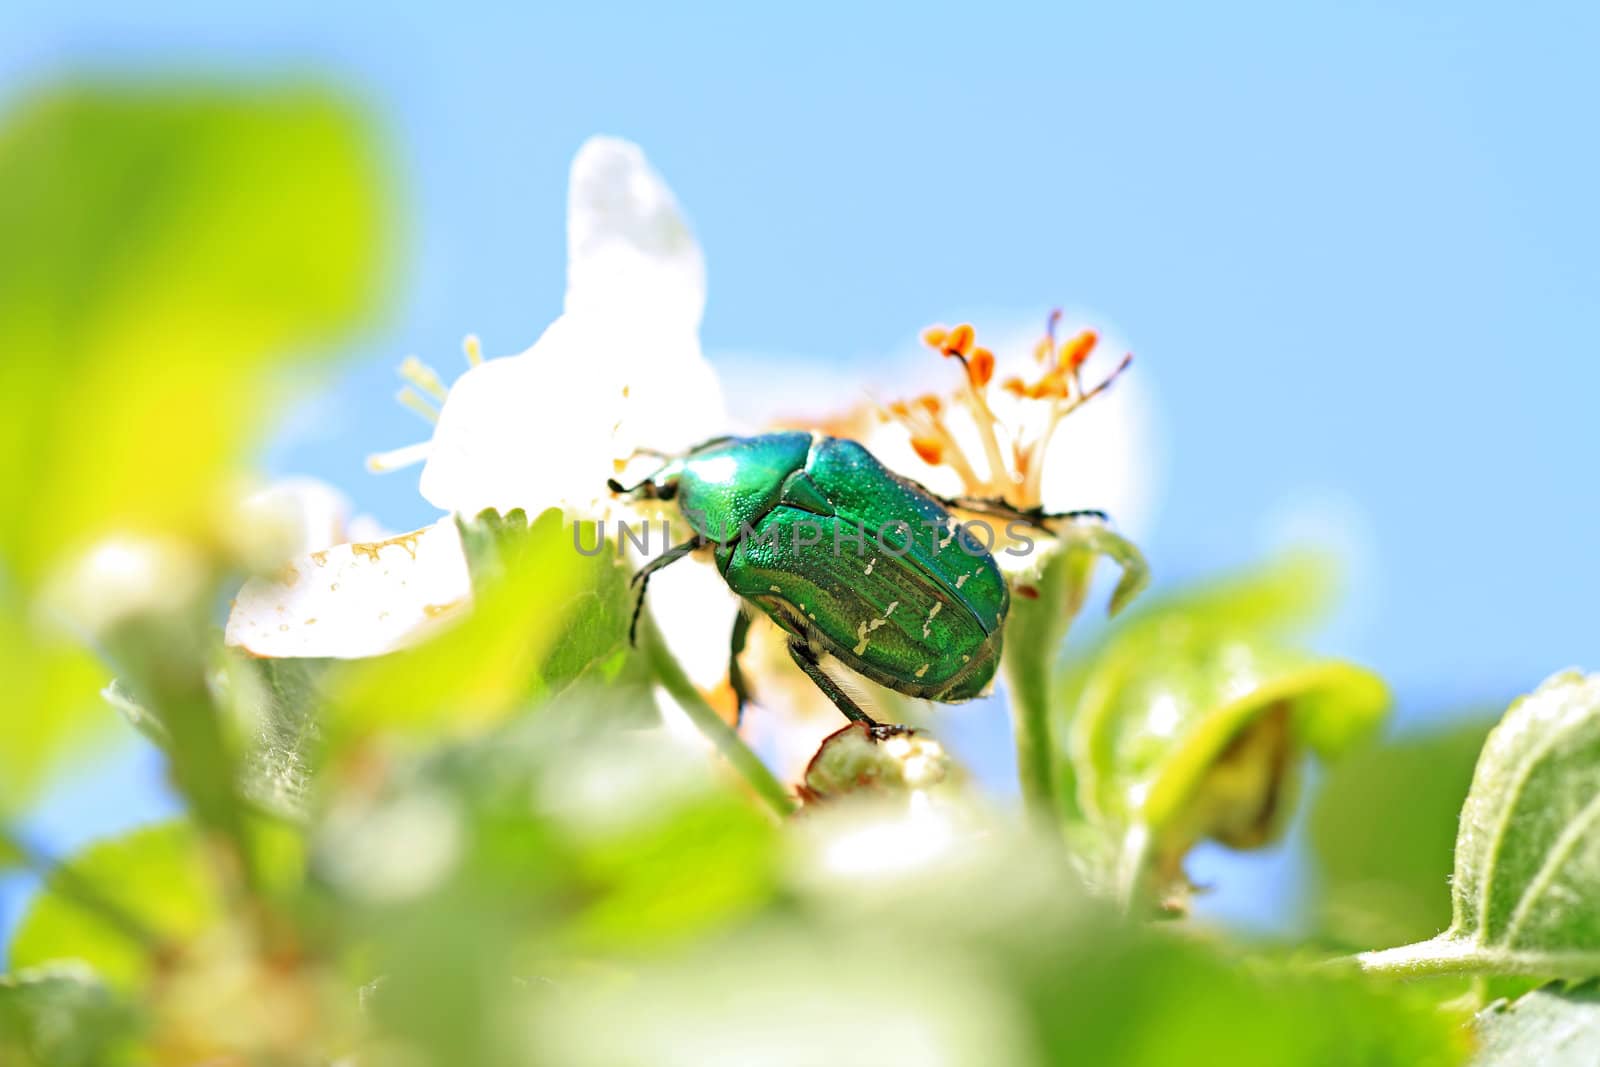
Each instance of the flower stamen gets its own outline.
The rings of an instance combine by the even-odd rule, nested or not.
[[[425,461],[429,454],[432,442],[422,442],[384,452],[371,454],[367,458],[366,463],[370,472],[379,474],[388,473]]]
[[[976,345],[975,332],[970,324],[930,327],[922,333],[922,341],[945,357],[962,362],[965,384],[957,394],[972,418],[985,461],[987,477],[977,477],[972,461],[946,425],[940,400],[932,396],[887,405],[884,415],[904,425],[911,435],[911,447],[927,464],[948,466],[959,475],[969,496],[998,497],[1023,510],[1041,506],[1044,452],[1061,420],[1110,386],[1131,363],[1127,356],[1102,382],[1085,388],[1081,371],[1099,342],[1095,330],[1083,330],[1061,343],[1056,335],[1063,316],[1059,309],[1049,313],[1044,336],[1033,349],[1034,361],[1043,367],[1038,379],[1030,381],[1014,376],[1003,379],[998,388],[1020,402],[1018,415],[1005,423],[996,415],[988,390],[994,379],[996,359],[989,349]]]
[[[402,406],[415,413],[431,424],[437,424],[440,410],[412,386],[408,385],[401,388],[395,395],[395,399]]]
[[[442,404],[446,398],[448,391],[435,370],[413,355],[405,358],[399,369],[400,376],[427,396]]]
[[[407,383],[395,394],[398,403],[433,425],[438,424],[442,406],[448,398],[449,389],[435,370],[415,355],[405,357],[396,371]],[[367,466],[373,473],[385,473],[428,460],[429,442],[368,455]],[[467,334],[462,343],[462,350],[470,367],[483,363],[481,342],[476,334]]]

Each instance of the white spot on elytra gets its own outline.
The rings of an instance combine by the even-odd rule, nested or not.
[[[925,620],[922,632],[923,638],[929,638],[931,631],[931,624],[934,618],[939,614],[942,609],[942,602],[936,601],[933,605],[928,615]]]
[[[869,563],[863,572],[865,576],[871,576],[877,560],[875,556]]]
[[[857,630],[858,643],[853,650],[856,655],[862,655],[868,647],[870,633],[885,625],[886,617],[879,617],[860,623]]]
[[[970,575],[965,573],[958,576],[955,583],[955,588],[959,590],[964,586]]]
[[[929,663],[923,663],[915,673],[914,677],[922,678],[930,668],[931,664]]]
[[[769,586],[769,591],[776,593],[781,593],[782,591],[779,585],[774,584]]]

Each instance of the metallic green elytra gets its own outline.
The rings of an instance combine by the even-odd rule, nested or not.
[[[818,664],[824,652],[856,673],[899,693],[942,702],[964,701],[980,695],[992,682],[1000,657],[1010,591],[993,557],[940,499],[915,482],[891,472],[857,442],[818,434],[792,432],[711,440],[670,462],[631,490],[612,482],[612,490],[675,501],[695,535],[648,564],[634,578],[638,581],[695,549],[708,547],[730,589],[788,633],[791,656],[848,717],[877,726]],[[750,618],[741,610],[733,633],[729,675],[742,706],[747,696],[738,663]]]

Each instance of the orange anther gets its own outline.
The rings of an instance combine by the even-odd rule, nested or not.
[[[938,465],[943,460],[943,446],[941,442],[933,439],[918,437],[913,437],[910,442],[913,449],[922,460],[931,465]]]
[[[930,347],[942,350],[945,346],[950,331],[942,326],[936,325],[928,327],[922,331],[921,338],[924,343]]]
[[[907,418],[911,414],[908,406],[904,401],[896,400],[889,403],[888,410],[892,415],[902,418]]]
[[[942,413],[943,407],[942,403],[938,397],[932,394],[927,394],[917,398],[916,403],[930,415],[936,418]]]
[[[1007,392],[1015,396],[1020,398],[1026,395],[1028,388],[1020,377],[1010,377],[1003,382],[1001,388]]]
[[[959,355],[963,357],[967,356],[971,349],[975,338],[974,328],[969,324],[960,324],[950,330],[944,340],[943,349],[946,355]]]
[[[1051,337],[1045,336],[1040,339],[1033,348],[1033,357],[1036,362],[1042,363],[1046,361],[1052,353],[1054,345]]]
[[[995,358],[990,350],[980,347],[973,349],[968,359],[968,373],[973,384],[979,388],[986,387],[993,375],[995,367]]]
[[[1094,330],[1085,330],[1063,344],[1060,349],[1058,365],[1069,371],[1076,371],[1089,357],[1099,340]]]
[[[1019,394],[1031,399],[1063,398],[1068,395],[1067,382],[1058,368],[1046,374],[1037,382],[1024,386],[1023,392]]]

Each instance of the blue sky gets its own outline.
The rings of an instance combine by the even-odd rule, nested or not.
[[[708,351],[798,361],[829,375],[864,375],[929,321],[987,314],[1014,322],[1062,303],[1098,312],[1129,338],[1154,396],[1166,454],[1158,519],[1144,546],[1162,580],[1175,581],[1256,559],[1288,530],[1319,532],[1350,549],[1353,596],[1324,641],[1391,678],[1411,723],[1469,704],[1498,704],[1567,664],[1596,666],[1600,510],[1590,410],[1600,392],[1600,142],[1595,138],[1600,12],[1587,5],[1041,5],[968,11],[936,5],[745,5],[532,5],[513,15],[460,4],[426,15],[378,3],[175,6],[21,3],[0,35],[0,92],[87,68],[320,73],[362,96],[387,133],[408,227],[393,306],[332,384],[335,400],[301,420],[268,456],[272,466],[328,476],[395,527],[432,517],[407,474],[373,480],[361,470],[366,452],[416,439],[422,426],[389,402],[395,360],[409,351],[450,366],[463,333],[477,331],[493,354],[520,350],[557,314],[562,291],[564,185],[569,157],[585,136],[602,131],[639,140],[686,204],[709,260],[711,296],[703,335]]]

